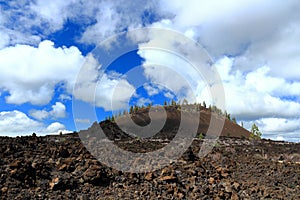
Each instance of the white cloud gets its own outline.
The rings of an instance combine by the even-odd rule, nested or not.
[[[64,118],[66,115],[66,106],[60,102],[56,102],[53,106],[52,104],[52,109],[50,111],[42,110],[30,110],[29,115],[34,118],[38,120],[41,120],[46,119],[50,117],[54,119],[59,118]]]
[[[299,24],[300,26],[300,16],[298,22],[290,22],[290,24],[278,30],[275,35],[271,35],[266,39],[256,43],[252,44],[247,50],[247,51],[236,59],[235,64],[238,67],[242,69],[247,70],[262,64],[267,64],[270,68],[270,73],[277,77],[285,78],[291,80],[295,80],[299,81],[300,73],[299,67],[300,57],[298,53],[300,50],[299,44],[300,40],[299,36],[300,32]]]
[[[56,102],[56,104],[52,106],[52,109],[49,114],[55,118],[64,118],[66,115],[66,109],[65,105],[60,102]]]
[[[29,115],[36,119],[41,120],[46,119],[50,117],[54,118],[52,119],[60,118],[64,118],[66,115],[66,109],[65,105],[60,102],[56,102],[55,105],[52,105],[52,110],[48,111],[44,110],[31,110],[29,113]]]
[[[151,96],[155,95],[159,93],[159,89],[149,84],[146,84],[143,86],[145,90],[146,90],[148,95]]]
[[[216,67],[220,73],[225,91],[227,107],[228,111],[239,118],[244,120],[255,119],[265,117],[278,117],[293,118],[298,116],[300,111],[300,103],[289,99],[284,99],[284,97],[288,97],[295,96],[300,97],[299,89],[299,82],[290,83],[281,78],[276,78],[269,74],[269,68],[265,66],[253,71],[247,73],[237,70],[233,70],[233,66],[234,60],[225,57],[217,61]]]
[[[48,126],[46,127],[46,131],[51,134],[52,133],[57,133],[59,131],[65,130],[65,126],[62,124],[58,122],[53,122],[55,123],[52,123]]]
[[[3,9],[0,5],[0,92],[7,91],[6,103],[21,104],[28,102],[37,105],[45,105],[52,99],[55,85],[64,82],[70,95],[75,78],[84,59],[77,47],[63,48],[55,48],[50,41],[39,42],[49,34],[61,29],[67,20],[72,21],[87,27],[82,36],[77,36],[81,42],[97,44],[105,38],[128,28],[141,27],[143,23],[150,26],[174,29],[204,45],[214,59],[218,60],[219,70],[225,88],[228,110],[240,118],[249,120],[268,119],[282,119],[294,122],[299,114],[300,74],[299,61],[300,5],[297,0],[289,0],[282,2],[269,0],[263,1],[255,0],[237,1],[239,0],[211,1],[192,0],[186,2],[178,0],[170,1],[137,1],[134,6],[126,1],[100,1],[96,3],[91,0],[84,1],[74,0],[64,2],[56,0],[49,4],[41,0],[32,2],[26,1],[10,1],[5,3],[10,5],[10,9]],[[202,91],[195,97],[199,102],[210,98],[208,88],[186,64],[173,57],[153,51],[144,52],[140,49],[139,54],[146,59],[144,65],[146,78],[151,81],[166,82],[166,86],[170,86],[174,93],[179,93],[182,97],[191,96],[192,91],[186,90],[187,85],[176,79],[176,73],[188,80],[193,91]],[[76,94],[79,99],[90,102],[96,99],[96,105],[110,109],[113,88],[118,85],[120,93],[114,95],[117,102],[115,107],[121,108],[126,104],[135,89],[122,77],[117,77],[111,74],[104,74],[101,83],[97,84],[99,73],[98,68],[92,67],[85,75],[89,80],[84,80],[80,91]],[[181,53],[194,62],[193,48],[167,43],[165,39],[169,35],[151,35],[151,40],[146,44],[141,44],[140,47],[160,44],[168,49],[177,48],[182,48]],[[153,65],[148,65],[154,63],[169,65],[171,69],[163,69]],[[37,117],[44,119],[47,111],[36,112]],[[155,13],[146,19],[140,17],[147,13]],[[96,98],[87,94],[91,90],[95,90]],[[234,59],[222,58],[225,55],[231,55]],[[6,47],[15,44],[28,44],[11,47]],[[294,131],[287,133],[297,137]],[[156,22],[150,25],[151,17]],[[38,35],[36,30],[41,30]]]
[[[72,100],[71,96],[64,94],[60,94],[59,99],[59,100],[64,101]]]
[[[38,122],[31,119],[25,114],[19,111],[15,110],[13,111],[6,111],[0,112],[0,132],[1,136],[5,136],[10,135],[8,136],[27,135],[31,134],[30,135],[34,132],[36,132],[42,129],[43,128],[43,124]]]
[[[49,116],[49,112],[48,112],[45,110],[31,110],[29,113],[30,116],[38,120],[43,120],[48,118]]]
[[[207,103],[211,97],[204,88],[215,81],[211,73],[211,67],[209,66],[210,60],[207,54],[201,47],[196,45],[193,41],[188,39],[179,33],[170,31],[154,29],[155,30],[149,30],[149,41],[145,43],[140,44],[138,54],[145,60],[143,64],[144,71],[144,75],[152,84],[160,85],[172,92],[178,100],[186,99],[190,102],[203,101],[203,97],[205,96]]]
[[[64,88],[68,94],[71,94],[77,76],[85,59],[76,47],[69,47],[55,48],[53,42],[49,41],[42,41],[37,48],[26,45],[17,45],[14,47],[8,47],[0,50],[0,68],[1,72],[0,77],[0,88],[10,94],[5,97],[7,103],[16,104],[22,104],[28,102],[34,105],[45,105],[49,103],[54,94],[55,86],[64,83]],[[109,110],[111,106],[111,101],[113,98],[114,106],[117,109],[126,107],[127,103],[135,89],[125,79],[120,77],[120,74],[114,73],[104,74],[99,81],[100,70],[100,66],[95,59],[93,60],[87,58],[85,64],[89,65],[78,79],[82,87],[74,96],[91,103],[94,103],[94,92],[96,88],[96,105]],[[49,115],[53,117],[63,117],[65,112],[64,104],[56,103]],[[45,112],[39,111],[32,115],[40,119],[46,118]],[[116,88],[118,92],[113,93]]]
[[[106,110],[117,110],[127,108],[131,96],[135,95],[135,88],[123,77],[119,74],[115,72],[106,73],[102,73],[101,66],[94,57],[90,54],[88,55],[85,63],[83,69],[77,79],[77,82],[73,92],[74,97],[80,100],[91,103],[97,105],[95,106],[102,107]]]
[[[245,127],[250,130],[253,123],[254,123],[258,126],[260,131],[263,133],[262,137],[274,140],[282,140],[296,142],[300,142],[300,121],[299,117],[297,117],[292,119],[280,118],[271,117],[269,118],[263,118],[252,121],[248,121],[244,122],[244,127]]]
[[[71,4],[76,1],[71,0],[67,1],[54,0],[50,2],[48,2],[41,0],[39,0],[34,3],[31,3],[30,7],[31,11],[32,12],[36,14],[38,19],[40,23],[47,22],[49,31],[53,32],[62,28],[64,23],[67,18],[69,14],[69,9],[71,9]]]
[[[52,134],[60,132],[58,131],[71,132],[66,130],[65,131],[65,126],[59,122],[55,122],[53,123],[48,126],[46,126],[42,123],[34,120],[30,118],[24,113],[20,111],[16,110],[12,111],[4,111],[0,112],[0,136],[10,136],[12,137],[26,135],[32,135],[32,133],[36,133],[38,135],[45,135]]]
[[[35,45],[38,43],[41,38],[45,38],[50,34],[62,29],[67,21],[75,22],[85,27],[84,33],[79,38],[79,40],[85,43],[97,44],[104,39],[114,34],[129,28],[139,27],[143,24],[149,24],[151,20],[155,19],[152,14],[148,16],[144,14],[145,10],[148,14],[156,12],[158,4],[156,0],[150,1],[136,0],[133,5],[124,0],[117,0],[113,1],[107,0],[100,0],[96,3],[92,0],[86,0],[83,2],[80,0],[72,0],[66,1],[54,0],[50,2],[46,2],[41,0],[32,1],[26,0],[24,1],[9,1],[4,3],[10,8],[7,9],[0,7],[0,27],[5,28],[5,32],[10,32],[9,37],[2,45],[13,45],[19,43]],[[27,36],[35,35],[35,39]]]
[[[170,99],[174,99],[174,95],[170,92],[165,92],[164,95],[165,97]]]
[[[258,0],[248,0],[241,2],[237,0],[227,0],[223,1],[213,0],[208,2],[195,0],[185,2],[178,0],[173,1],[161,1],[160,4],[161,12],[168,13],[172,16],[171,20],[172,28],[184,32],[192,27],[199,39],[208,47],[209,51],[218,54],[227,53],[234,54],[239,52],[243,46],[250,42],[257,42],[263,40],[267,40],[280,28],[288,26],[292,22],[299,19],[299,3],[295,0],[291,0],[283,2],[278,1],[276,2],[269,0],[263,2]]]
[[[136,28],[141,27],[143,23],[149,25],[151,20],[155,20],[154,16],[158,18],[157,8],[158,4],[156,0],[146,1],[140,0],[136,0],[134,4],[129,3],[125,0],[119,0],[115,1],[101,1],[95,6],[92,0],[93,8],[97,8],[97,12],[94,12],[94,16],[93,16],[96,21],[96,23],[88,27],[85,32],[84,32],[80,41],[86,43],[98,44],[103,40],[127,29],[132,29]],[[149,16],[144,16],[145,12],[150,13],[151,11],[152,18]],[[85,5],[85,9],[92,10],[86,6]]]
[[[84,58],[79,50],[73,46],[68,48],[64,47],[60,48],[55,48],[53,42],[49,41],[42,41],[38,47],[34,47],[26,45],[17,45],[13,47],[8,47],[0,50],[0,68],[1,72],[0,77],[1,81],[0,84],[0,88],[8,92],[9,94],[6,98],[6,103],[17,104],[22,104],[28,102],[35,105],[46,105],[52,98],[55,86],[63,81],[66,85],[67,92],[71,92],[74,82],[74,80],[84,60]]]
[[[270,68],[266,66],[261,67],[248,73],[237,70],[233,68],[234,59],[232,58],[225,57],[217,61],[216,66],[221,76],[225,90],[227,109],[233,116],[236,116],[239,120],[244,121],[245,126],[249,131],[252,124],[255,123],[259,126],[265,138],[278,139],[284,138],[285,140],[294,141],[298,141],[300,136],[299,118],[300,108],[300,102],[294,99],[299,99],[300,95],[299,91],[300,87],[299,82],[290,82],[282,78],[274,77],[270,72]]]
[[[152,101],[148,98],[147,98],[142,97],[138,99],[137,104],[139,106],[146,105],[150,103],[152,103]]]
[[[264,118],[260,120],[258,120],[258,124],[260,124],[261,128],[264,132],[289,132],[300,131],[300,119],[298,118],[293,119],[277,118]],[[299,133],[300,135],[300,132]]]

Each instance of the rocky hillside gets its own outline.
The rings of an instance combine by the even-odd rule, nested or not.
[[[267,140],[251,141],[244,139],[221,137],[215,145],[212,151],[204,157],[197,157],[197,153],[204,140],[195,139],[191,147],[181,158],[158,170],[147,173],[126,173],[113,169],[98,162],[86,149],[76,134],[59,136],[35,137],[20,137],[14,138],[0,137],[0,193],[1,199],[158,199],[237,199],[300,199],[300,144],[277,142]],[[116,140],[115,144],[124,149],[130,151],[140,152],[153,150],[153,147],[158,148],[162,147],[166,141],[162,142],[157,141],[132,139],[134,140]]]

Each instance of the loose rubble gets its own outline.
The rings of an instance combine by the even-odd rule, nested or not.
[[[158,170],[145,173],[133,173],[118,171],[102,164],[89,153],[83,145],[77,134],[59,136],[33,137],[20,137],[14,138],[0,137],[0,193],[1,199],[129,199],[255,199],[300,199],[300,143],[275,142],[270,140],[250,141],[246,139],[230,138],[223,137],[219,139],[210,153],[203,157],[197,155],[204,140],[195,139],[191,147],[177,160]],[[152,140],[142,140],[132,139],[116,141],[114,144],[129,151],[139,152],[152,151],[166,145],[166,141]]]

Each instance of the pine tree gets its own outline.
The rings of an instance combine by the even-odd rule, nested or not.
[[[132,105],[131,107],[130,105],[130,109],[129,114],[133,114],[133,110],[134,110]]]
[[[228,120],[231,120],[231,116],[232,115],[228,114],[227,115]]]
[[[139,108],[136,104],[134,107],[134,112],[136,113],[139,109]]]
[[[251,132],[251,133],[250,137],[256,139],[261,139],[262,134],[259,130],[259,129],[255,123],[252,125]]]
[[[237,122],[235,117],[233,117],[232,120],[232,122],[236,124]]]
[[[206,108],[206,104],[204,100],[203,103],[203,107]]]
[[[176,106],[176,100],[175,102],[172,98],[171,105],[172,106]]]

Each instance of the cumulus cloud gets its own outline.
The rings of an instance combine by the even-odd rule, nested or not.
[[[263,118],[251,121],[245,121],[243,126],[250,130],[253,123],[255,123],[259,128],[262,133],[262,137],[274,140],[281,140],[296,142],[300,142],[299,132],[300,132],[299,122],[299,117],[293,118],[294,119],[280,118],[272,117],[268,118]]]
[[[216,62],[216,67],[218,70],[222,79],[226,97],[227,109],[233,114],[242,119],[252,119],[264,117],[284,117],[291,118],[299,116],[300,107],[300,103],[292,100],[294,99],[286,99],[283,97],[291,97],[295,96],[299,98],[299,82],[289,82],[282,78],[273,77],[273,76],[269,74],[269,69],[266,65],[253,71],[247,73],[237,70],[233,70],[233,64],[234,62],[232,58],[224,57]]]
[[[84,58],[79,50],[73,46],[68,48],[64,47],[55,48],[53,42],[47,40],[40,43],[38,47],[35,47],[27,45],[18,45],[0,50],[0,68],[1,72],[0,77],[1,81],[0,86],[2,90],[6,91],[10,94],[5,97],[7,103],[16,104],[22,104],[28,102],[35,105],[44,105],[50,102],[54,93],[54,87],[63,81],[66,85],[66,90],[71,92],[75,78],[84,60]]]
[[[300,52],[300,48],[298,44],[300,43],[299,34],[300,34],[300,30],[299,26],[300,22],[300,16],[299,21],[292,23],[285,27],[277,31],[277,35],[271,35],[266,39],[262,41],[252,44],[242,55],[238,56],[235,62],[236,67],[245,70],[249,70],[254,67],[263,64],[267,64],[270,68],[270,72],[273,76],[280,77],[290,80],[295,80],[299,81],[300,73],[299,66],[300,58],[297,52]]]
[[[52,106],[52,109],[49,114],[55,118],[61,118],[65,117],[66,113],[66,109],[65,105],[60,102],[56,102],[56,104]]]
[[[186,2],[176,0],[174,1],[161,1],[160,4],[161,12],[168,12],[172,17],[169,18],[171,21],[173,28],[182,32],[192,28],[197,33],[197,37],[208,47],[210,51],[221,53],[227,52],[233,54],[239,52],[241,47],[249,42],[256,42],[261,39],[266,39],[271,35],[273,35],[276,29],[288,26],[292,22],[299,19],[298,9],[300,4],[295,0],[291,0],[284,2],[276,2],[269,0],[262,2],[258,0],[253,1],[249,0],[241,2],[237,0],[226,0],[221,2],[216,0],[207,2],[194,0]]]
[[[294,99],[299,99],[299,82],[291,82],[282,78],[274,77],[270,72],[269,67],[263,66],[255,70],[246,73],[239,70],[234,70],[233,64],[235,60],[232,58],[224,57],[216,62],[216,67],[220,73],[225,91],[227,108],[229,112],[240,120],[245,122],[245,127],[250,130],[252,124],[255,123],[259,125],[264,137],[275,139],[279,135],[287,140],[295,141],[295,138],[299,137],[299,121],[300,103]]]
[[[216,63],[224,85],[227,103],[227,109],[241,119],[258,121],[263,119],[288,120],[293,128],[287,130],[290,136],[297,137],[297,128],[293,123],[297,118],[299,111],[300,78],[299,61],[300,5],[297,0],[277,1],[267,0],[263,2],[258,0],[248,0],[241,2],[237,0],[213,1],[203,1],[193,0],[185,2],[179,0],[169,1],[135,1],[135,5],[129,4],[124,0],[113,1],[103,0],[96,2],[89,0],[83,2],[79,0],[45,2],[41,0],[33,1],[9,1],[0,5],[0,94],[5,94],[6,103],[21,104],[28,102],[35,105],[45,105],[52,99],[55,86],[63,82],[69,95],[84,58],[76,47],[65,47],[55,48],[51,41],[40,41],[50,34],[62,29],[67,20],[75,22],[83,27],[83,34],[75,37],[82,43],[95,44],[118,32],[138,27],[148,26],[173,29],[204,45]],[[193,47],[172,43],[166,43],[168,35],[158,34],[150,35],[150,40],[146,42],[141,40],[139,55],[145,59],[143,66],[146,78],[154,82],[163,82],[182,98],[189,97],[196,91],[196,100],[209,102],[209,81],[201,81],[193,69],[179,59],[158,51],[144,51],[143,47],[159,44],[169,49],[181,49],[180,53],[190,60],[197,62],[196,57],[193,53]],[[115,103],[116,108],[122,108],[133,94],[134,88],[126,81],[126,77],[110,73],[102,73],[97,62],[84,75],[88,80],[81,80],[76,98],[92,103],[95,99],[97,106],[104,107],[107,111],[110,107],[112,95],[120,103]],[[262,126],[266,129],[270,137],[276,131],[268,129],[268,121],[260,121]],[[148,86],[147,92],[154,95],[158,92],[166,92],[161,88],[152,89]],[[44,119],[50,111],[36,111],[38,117]],[[154,64],[162,64],[172,68],[163,68]],[[134,40],[140,40],[140,35],[133,35]],[[113,93],[114,88],[119,88],[119,93]],[[93,95],[87,94],[89,90],[94,90]],[[188,84],[184,83],[181,79],[188,80]],[[101,84],[99,78],[100,74],[102,79]],[[176,78],[179,74],[181,78]]]
[[[65,130],[65,126],[59,122],[55,122],[51,124],[48,126],[40,122],[34,120],[30,118],[24,113],[20,111],[16,110],[12,111],[4,111],[0,112],[0,136],[8,136],[6,135],[13,136],[30,135],[34,132],[38,135],[46,135],[56,133],[59,131],[71,132]]]
[[[52,110],[48,111],[44,110],[31,110],[29,113],[29,115],[36,119],[41,120],[46,119],[50,117],[55,118],[53,119],[60,118],[64,118],[66,115],[66,109],[65,105],[60,102],[56,102],[55,105],[52,105]]]
[[[46,131],[51,134],[56,133],[59,131],[65,130],[65,126],[62,124],[58,122],[53,122],[55,123],[52,123],[48,126],[46,127]]]
[[[29,113],[30,116],[36,119],[41,120],[45,119],[49,117],[49,112],[48,112],[45,110],[31,110]]]
[[[151,85],[152,84],[146,84],[143,86],[145,90],[146,90],[148,95],[151,96],[155,95],[159,93],[159,88],[156,87]]]
[[[5,32],[11,32],[5,40],[0,41],[0,48],[2,41],[2,46],[13,45],[19,43],[34,44],[38,44],[39,40],[45,38],[50,34],[62,29],[67,21],[75,22],[85,27],[81,36],[78,36],[80,41],[85,43],[96,44],[113,34],[123,31],[129,28],[141,27],[144,24],[149,24],[158,17],[158,14],[154,15],[156,13],[158,4],[156,0],[150,1],[136,0],[133,6],[124,0],[117,0],[113,1],[107,0],[101,0],[96,3],[92,0],[86,0],[83,2],[80,0],[75,0],[65,1],[55,0],[50,2],[46,2],[42,0],[33,1],[29,0],[23,1],[9,1],[0,6],[0,27],[5,28]],[[5,8],[9,6],[9,10]]]
[[[19,111],[15,110],[13,111],[7,111],[0,112],[0,134],[3,136],[8,135],[12,136],[21,135],[27,135],[42,129],[43,128],[43,124],[38,122],[31,119],[25,114]]]
[[[117,110],[127,108],[131,96],[135,94],[135,89],[126,79],[126,78],[115,72],[109,72],[105,73],[101,70],[101,66],[91,53],[89,54],[83,67],[79,75],[74,89],[73,94],[76,99],[91,103],[106,110]]]
[[[112,95],[116,109],[124,108],[125,105],[135,89],[125,79],[120,77],[121,74],[111,72],[109,73],[104,73],[102,77],[98,77],[102,73],[100,69],[101,65],[96,61],[88,57],[86,59],[76,47],[61,47],[55,48],[53,42],[49,41],[43,41],[36,47],[25,45],[17,45],[13,47],[8,47],[0,50],[0,68],[1,72],[0,77],[1,81],[0,85],[0,89],[9,93],[5,98],[7,103],[16,104],[23,104],[28,102],[34,105],[45,105],[49,103],[53,96],[55,87],[63,83],[67,94],[72,94],[74,84],[84,61],[87,67],[82,71],[78,80],[81,89],[76,90],[75,97],[88,102],[94,102],[94,91],[96,88],[96,105],[109,110],[111,103]],[[63,117],[63,108],[61,103],[57,103],[49,114],[52,116]],[[37,112],[41,119],[45,117],[45,112]],[[114,93],[114,88],[118,90]]]
[[[204,96],[208,103],[212,97],[211,96],[206,88],[217,81],[212,73],[209,56],[206,54],[205,50],[183,35],[179,33],[164,29],[164,30],[155,29],[153,30],[149,30],[148,41],[140,44],[138,53],[144,60],[143,65],[144,71],[144,75],[152,84],[164,86],[161,88],[157,87],[161,93],[163,88],[165,88],[172,92],[178,100],[187,99],[189,102],[202,101]]]
[[[144,104],[144,106],[153,102],[148,98],[147,98],[142,97],[138,99],[137,104],[139,106],[143,106]]]
[[[293,119],[277,118],[262,118],[264,119],[258,120],[258,124],[260,124],[263,131],[268,132],[283,132],[281,133],[289,132],[300,131],[300,119],[298,118]]]

